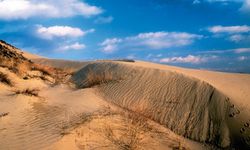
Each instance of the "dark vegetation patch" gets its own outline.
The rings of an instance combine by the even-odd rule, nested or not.
[[[5,113],[0,113],[0,118],[7,116],[9,113],[7,112],[3,112]]]
[[[37,89],[28,89],[30,88],[22,90],[17,90],[13,91],[15,95],[21,95],[19,94],[23,95],[32,96],[39,97],[38,92],[39,94],[39,90]]]
[[[128,62],[135,62],[135,60],[131,59],[114,59],[116,60],[112,60],[115,61]]]
[[[0,82],[1,82],[9,86],[13,86],[13,84],[11,80],[9,79],[7,75],[1,72],[0,73]]]

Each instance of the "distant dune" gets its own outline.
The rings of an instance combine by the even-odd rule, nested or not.
[[[0,149],[25,149],[29,148],[36,149],[89,149],[93,148],[106,149],[177,149],[219,149],[223,148],[232,149],[250,149],[250,74],[227,73],[183,68],[157,64],[142,61],[108,60],[83,62],[75,61],[49,59],[23,52],[1,40],[0,55],[1,59],[0,64],[0,136]]]

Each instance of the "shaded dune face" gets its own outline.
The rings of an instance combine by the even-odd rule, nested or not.
[[[176,133],[197,141],[214,144],[220,147],[228,147],[237,145],[237,148],[239,144],[231,139],[237,139],[236,135],[230,130],[229,123],[232,123],[229,116],[231,104],[229,99],[209,84],[194,78],[183,75],[179,73],[154,69],[148,69],[139,67],[135,67],[124,64],[109,62],[98,62],[87,65],[76,73],[72,78],[72,79],[80,89],[97,85],[99,92],[106,100],[126,109],[133,111],[149,118],[169,128]],[[240,143],[244,147],[248,146],[244,143]]]

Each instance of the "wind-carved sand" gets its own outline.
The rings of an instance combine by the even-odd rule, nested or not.
[[[1,40],[0,86],[0,149],[100,149],[208,149],[219,149],[223,148],[232,149],[250,149],[250,139],[250,74],[238,74],[189,69],[168,66],[138,61],[101,61],[79,62],[49,59],[26,53],[6,43]]]

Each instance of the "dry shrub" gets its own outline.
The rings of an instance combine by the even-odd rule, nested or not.
[[[6,74],[5,74],[1,72],[0,73],[0,82],[1,82],[7,85],[12,86],[13,86],[13,84]]]
[[[33,70],[39,71],[44,75],[52,76],[54,71],[53,68],[46,66],[35,64],[30,68]]]
[[[17,61],[16,61],[13,59],[8,58],[1,56],[0,57],[0,66],[4,68],[9,68],[7,69],[11,70],[17,66]]]
[[[89,124],[88,130],[90,130],[88,133],[84,130],[77,130],[77,136],[76,141],[78,148],[83,149],[109,149],[130,150],[151,149],[153,150],[155,145],[157,145],[157,141],[161,140],[166,142],[168,144],[169,148],[176,149],[184,150],[188,150],[181,140],[172,138],[166,133],[156,128],[148,122],[148,119],[136,113],[128,111],[118,110],[113,111],[110,107],[102,107],[105,108],[92,114],[90,121],[96,120],[101,123],[96,127],[92,128]],[[93,132],[104,138],[103,141],[92,139],[91,135]],[[149,140],[152,139],[152,141]]]
[[[134,63],[136,61],[132,59],[115,59],[117,60],[113,60],[116,61],[126,62],[130,62]]]
[[[133,150],[142,149],[145,143],[142,142],[143,138],[143,135],[144,131],[143,126],[144,126],[142,122],[136,123],[134,121],[127,118],[126,119],[124,123],[126,123],[119,129],[118,129],[121,135],[115,133],[117,129],[114,128],[108,125],[105,126],[103,130],[104,135],[106,139],[112,143],[117,149],[126,150]]]
[[[9,113],[9,112],[5,113],[0,113],[0,118],[3,117],[4,117],[10,114]]]
[[[31,70],[33,70],[38,71],[42,73],[42,76],[39,76],[39,78],[45,81],[49,81],[47,76],[48,76],[54,79],[53,84],[56,85],[62,83],[67,83],[67,82],[69,78],[73,73],[69,71],[60,69],[61,68],[56,68],[48,66],[37,64],[33,64],[31,68]]]
[[[39,90],[37,89],[31,89],[27,88],[29,89],[20,90],[16,90],[13,92],[17,95],[22,94],[22,95],[33,96],[38,97],[39,95],[38,94]]]
[[[30,70],[30,67],[32,63],[28,61],[23,61],[13,58],[7,58],[0,56],[0,67],[7,68],[9,70],[14,73],[22,76],[23,75],[29,70]]]
[[[18,74],[22,76],[26,74],[30,69],[31,63],[26,61],[25,62],[19,63],[16,68],[17,68],[18,72]]]
[[[121,123],[120,121],[121,126],[119,128],[115,128],[109,125],[110,124],[105,124],[103,130],[102,128],[102,132],[107,140],[111,142],[117,149],[126,150],[134,150],[143,149],[146,147],[147,143],[144,142],[143,139],[144,134],[152,132],[153,128],[149,125],[147,120],[146,118],[135,113],[120,111],[121,112],[117,112],[120,117],[121,115]]]

